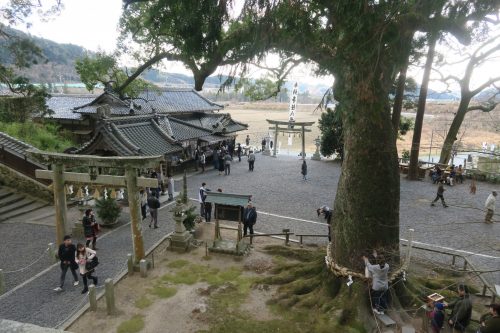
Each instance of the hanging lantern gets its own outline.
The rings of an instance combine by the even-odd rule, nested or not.
[[[110,198],[115,199],[117,198],[117,194],[115,189],[113,188],[110,193]]]
[[[100,199],[101,195],[100,194],[99,188],[97,187],[96,187],[93,194],[93,198],[96,200]]]

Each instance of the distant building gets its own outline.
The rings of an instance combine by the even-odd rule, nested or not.
[[[123,99],[111,92],[105,92],[98,96],[56,95],[47,101],[48,108],[53,112],[47,117],[75,134],[82,145],[71,150],[72,153],[108,156],[155,155],[164,155],[169,165],[174,167],[193,160],[195,148],[206,151],[207,157],[211,157],[213,149],[222,142],[234,144],[238,132],[247,129],[247,125],[233,120],[229,114],[219,113],[223,106],[208,100],[192,89],[169,88],[159,91],[143,92],[137,99]]]

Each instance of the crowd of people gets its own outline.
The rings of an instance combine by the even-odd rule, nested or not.
[[[435,167],[431,170],[430,174],[433,184],[438,184],[437,192],[435,199],[431,202],[431,206],[435,206],[435,203],[440,200],[444,208],[448,207],[444,199],[445,185],[453,186],[457,184],[463,184],[464,178],[464,170],[460,164],[457,168],[454,164],[442,170],[439,165],[435,165]],[[492,191],[485,201],[485,205],[486,213],[484,222],[488,224],[492,224],[492,219],[494,215],[497,193],[496,191]],[[470,194],[476,194],[477,187],[474,178],[472,178],[470,186]]]

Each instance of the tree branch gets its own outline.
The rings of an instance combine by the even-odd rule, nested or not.
[[[468,107],[466,112],[475,111],[490,112],[494,110],[495,108],[499,103],[500,102],[496,102],[486,105],[480,105],[470,106]]]
[[[500,80],[500,76],[498,77],[492,78],[487,81],[475,89],[471,91],[472,96],[474,96],[476,95],[489,86]]]

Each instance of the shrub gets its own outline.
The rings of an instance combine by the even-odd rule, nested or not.
[[[102,220],[104,224],[112,224],[116,222],[121,213],[122,208],[118,204],[115,199],[111,198],[110,195],[111,191],[108,191],[107,198],[102,197],[102,198],[96,200],[96,212],[98,217]]]

